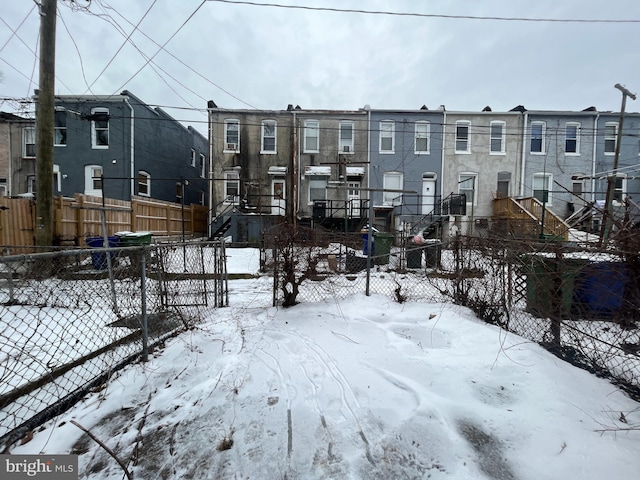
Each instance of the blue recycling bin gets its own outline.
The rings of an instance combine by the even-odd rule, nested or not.
[[[362,234],[363,242],[363,253],[364,255],[368,255],[368,245],[369,247],[368,240],[368,233],[364,233]],[[371,255],[374,255],[375,249],[375,235],[372,239],[371,248]]]
[[[107,260],[106,253],[102,252],[92,252],[91,255],[93,267],[98,270],[103,270],[107,268]],[[102,248],[104,245],[104,237],[88,237],[85,241],[88,246],[92,248]],[[115,247],[119,246],[119,237],[113,236],[108,238],[108,247]],[[118,252],[110,252],[112,262],[116,257]]]

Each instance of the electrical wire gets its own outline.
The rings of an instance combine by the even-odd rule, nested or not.
[[[546,18],[509,17],[487,16],[456,15],[438,14],[431,14],[408,12],[376,11],[372,10],[334,8],[330,7],[315,7],[300,5],[286,5],[274,3],[261,3],[249,1],[237,0],[206,0],[211,2],[276,8],[306,10],[311,11],[323,11],[341,13],[378,15],[444,19],[463,20],[502,21],[534,22],[553,23],[601,23],[605,24],[618,23],[640,23],[640,19],[568,19]]]
[[[22,26],[27,19],[31,14],[36,7],[35,3],[34,5],[17,27],[15,30],[12,30],[12,33],[6,41],[0,48],[0,53],[5,48],[14,36],[16,36],[17,32]],[[6,22],[2,21],[6,24]]]

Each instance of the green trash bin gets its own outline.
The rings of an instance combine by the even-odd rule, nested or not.
[[[120,232],[115,234],[119,237],[120,245],[122,247],[131,247],[149,245],[151,244],[152,236],[152,232]],[[130,260],[131,267],[138,271],[141,263],[141,256],[140,252],[135,251],[127,253]],[[150,256],[148,252],[145,258],[148,267],[150,263]]]
[[[437,268],[441,265],[442,245],[440,240],[435,239],[433,240],[425,240],[425,245],[424,249],[425,257],[425,263],[428,268]]]
[[[412,269],[420,269],[422,266],[422,262],[423,248],[421,245],[417,245],[413,243],[408,243],[406,250],[406,256],[407,268]]]
[[[391,233],[381,232],[374,232],[373,236],[375,243],[375,252],[374,263],[377,265],[385,265],[389,263],[389,256],[393,242],[395,236]]]

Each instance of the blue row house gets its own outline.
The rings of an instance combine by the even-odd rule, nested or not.
[[[84,95],[55,96],[54,163],[54,194],[70,197],[77,193],[123,200],[138,196],[179,203],[208,205],[208,139],[192,127],[185,127],[160,108],[149,106],[127,90],[119,94],[106,96]],[[26,186],[25,192],[35,191],[35,176],[19,183]]]

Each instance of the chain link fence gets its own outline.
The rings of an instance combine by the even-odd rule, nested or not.
[[[450,302],[470,308],[480,319],[522,336],[543,346],[567,361],[613,380],[640,398],[640,253],[634,236],[604,246],[585,235],[583,241],[562,242],[545,240],[540,241],[488,236],[484,238],[457,235],[445,241],[429,240],[417,245],[404,238],[382,252],[376,247],[371,257],[367,251],[368,245],[360,234],[337,234],[282,226],[274,228],[265,234],[261,267],[274,271],[273,305],[289,306],[301,302],[319,302],[361,294],[380,294],[399,302],[412,301],[435,303]]]
[[[145,360],[150,350],[172,336],[197,324],[210,309],[228,304],[224,243],[183,243],[128,247],[63,250],[55,252],[0,257],[0,445],[9,446],[30,430],[69,407],[89,391],[100,387],[114,371],[139,358]]]

